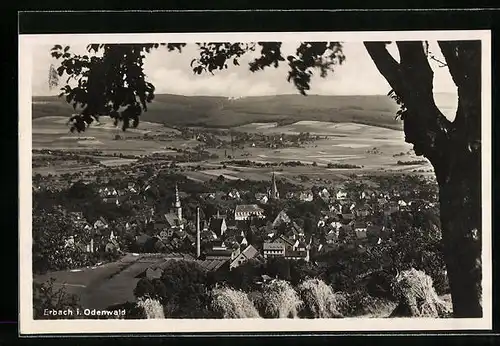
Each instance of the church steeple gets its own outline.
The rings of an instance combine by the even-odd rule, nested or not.
[[[180,222],[181,220],[182,222],[182,209],[179,194],[178,187],[176,183],[175,188],[175,202],[174,206],[176,210],[177,216]]]
[[[279,199],[279,194],[276,183],[276,179],[274,171],[273,170],[272,176],[271,189],[270,194],[270,198],[273,199]]]

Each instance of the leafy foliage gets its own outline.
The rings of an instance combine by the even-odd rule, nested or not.
[[[206,271],[195,262],[179,260],[173,260],[166,265],[163,271],[160,279],[151,280],[144,278],[139,281],[134,292],[137,297],[146,298],[158,299],[164,308],[165,316],[175,318],[202,318],[208,316],[208,305],[209,297],[205,285],[207,281],[206,276]]]
[[[61,212],[57,210],[52,210],[50,212],[39,214],[33,216],[33,273],[44,273],[48,271],[61,270],[69,268],[81,267],[86,265],[93,264],[98,260],[97,255],[85,252],[77,247],[71,246],[66,246],[66,241],[69,237],[74,235],[77,231],[71,221]],[[79,231],[80,239],[83,242],[89,239],[89,234]]]
[[[52,278],[46,282],[41,283],[33,282],[33,314],[34,319],[51,319],[55,318],[68,319],[75,318],[77,309],[82,309],[78,301],[78,297],[67,293],[64,287],[60,287],[59,289],[55,289],[54,286],[55,279]],[[46,312],[50,312],[51,311],[73,311],[73,314],[61,316],[48,315]]]
[[[72,104],[75,110],[79,108],[80,114],[73,115],[69,120],[71,124],[71,131],[81,132],[101,115],[110,115],[115,121],[115,125],[122,121],[122,127],[125,131],[129,126],[136,127],[139,121],[139,117],[142,111],[147,111],[147,106],[154,98],[155,87],[147,81],[143,69],[143,60],[146,53],[161,46],[166,46],[169,51],[181,50],[185,44],[169,43],[156,43],[152,44],[91,44],[87,46],[88,55],[80,55],[72,53],[69,46],[55,45],[51,51],[52,57],[62,60],[57,70],[59,76],[67,75],[66,85],[62,88],[61,96],[65,96],[68,103]],[[70,81],[76,83],[75,87],[70,86]]]

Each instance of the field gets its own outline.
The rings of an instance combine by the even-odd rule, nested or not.
[[[172,138],[160,141],[146,139],[143,135],[168,134],[179,133],[170,126],[187,126],[201,128],[232,128],[238,131],[268,134],[278,133],[295,134],[308,132],[323,138],[305,147],[297,148],[272,149],[247,146],[229,153],[236,160],[250,160],[263,163],[269,162],[298,161],[310,165],[314,163],[328,173],[333,171],[325,167],[330,163],[346,163],[363,166],[363,170],[376,171],[380,170],[405,172],[431,169],[428,164],[398,165],[396,161],[416,161],[422,159],[411,155],[411,146],[405,143],[400,121],[394,118],[397,105],[385,95],[354,96],[285,95],[258,97],[249,97],[232,100],[222,97],[185,96],[162,94],[156,96],[148,111],[143,114],[138,128],[124,132],[117,128],[108,117],[100,117],[100,124],[93,123],[83,135],[70,133],[66,121],[74,111],[63,99],[55,97],[34,97],[33,102],[33,149],[57,149],[73,151],[95,149],[102,151],[104,155],[96,157],[103,165],[112,166],[132,163],[131,159],[120,158],[119,155],[143,156],[154,153],[174,153],[169,148],[187,149],[200,145],[199,141]],[[239,172],[232,167],[221,173],[216,170],[221,167],[214,167],[213,171],[193,172],[193,179],[207,180],[221,174],[230,180],[235,177],[254,176],[258,170],[245,169]],[[76,164],[67,166],[36,167],[36,172],[43,174],[58,174],[80,170],[96,170],[98,166],[86,167]],[[456,97],[452,94],[436,94],[436,102],[445,115],[452,117],[456,107]],[[221,159],[200,163],[206,165],[220,164],[226,154],[225,150],[209,149],[211,153],[217,154]]]
[[[253,147],[250,142],[242,149],[229,150],[225,149],[207,149],[211,153],[215,154],[220,158],[204,161],[199,164],[207,170],[187,174],[193,179],[205,181],[222,175],[228,179],[267,179],[268,169],[232,166],[222,170],[220,162],[225,160],[225,154],[231,155],[233,160],[248,160],[263,164],[268,163],[274,164],[290,161],[298,161],[307,166],[294,168],[286,167],[284,175],[318,174],[323,175],[338,171],[346,172],[345,168],[327,168],[328,164],[339,164],[346,163],[359,166],[358,170],[406,172],[423,169],[427,171],[431,168],[429,164],[405,165],[398,165],[397,161],[414,161],[420,159],[411,154],[411,146],[404,142],[404,133],[399,130],[354,123],[337,123],[314,121],[300,121],[295,123],[281,126],[276,123],[251,123],[235,127],[236,131],[269,135],[309,133],[320,137],[311,143],[296,147],[274,149],[262,147]],[[84,134],[69,133],[64,117],[51,116],[33,119],[33,135],[32,144],[34,149],[55,149],[71,151],[99,150],[103,153],[98,156],[88,156],[99,161],[101,166],[68,161],[56,162],[49,162],[47,166],[34,167],[34,173],[47,174],[73,173],[79,171],[89,171],[133,163],[137,160],[133,158],[121,158],[120,155],[146,156],[155,153],[174,154],[176,151],[166,148],[189,149],[202,143],[192,139],[173,138],[161,140],[145,139],[142,134],[174,134],[178,131],[162,125],[150,122],[141,122],[139,128],[124,132],[115,128],[109,118],[103,116],[99,125],[91,125]],[[266,171],[264,176],[260,171]]]
[[[148,266],[163,259],[158,257],[148,258],[144,255],[136,256],[129,254],[118,261],[104,264],[96,267],[84,268],[78,270],[53,272],[42,275],[38,275],[33,278],[34,282],[42,283],[51,278],[55,278],[54,288],[58,289],[63,285],[68,293],[79,295],[81,305],[86,308],[93,309],[104,309],[110,305],[122,303],[135,300],[133,291],[139,279],[135,277],[143,272]]]

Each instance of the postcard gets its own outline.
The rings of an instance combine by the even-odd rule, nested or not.
[[[390,31],[382,32],[191,33],[19,35],[20,287],[20,331],[22,335],[88,333],[320,332],[448,330],[483,330],[492,328],[491,215],[491,40],[489,31]]]

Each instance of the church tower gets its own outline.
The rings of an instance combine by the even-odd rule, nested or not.
[[[179,220],[179,222],[182,222],[182,209],[179,194],[178,187],[176,183],[175,188],[175,202],[174,207],[176,211],[177,216]]]
[[[270,199],[279,199],[279,194],[276,183],[276,179],[274,171],[273,170],[272,177],[271,188],[270,195]]]

